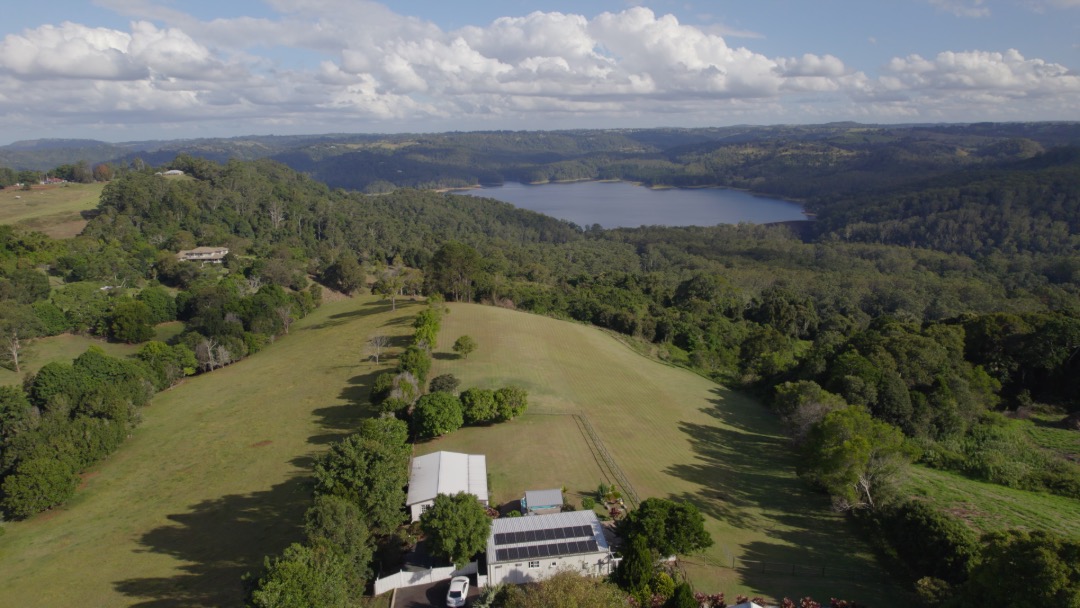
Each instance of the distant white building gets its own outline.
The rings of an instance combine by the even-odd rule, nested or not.
[[[198,247],[192,250],[183,250],[177,253],[177,259],[184,261],[199,261],[220,264],[229,252],[228,247]]]
[[[487,545],[487,585],[497,585],[502,583],[521,584],[543,580],[561,571],[570,570],[586,575],[603,576],[611,574],[619,561],[613,557],[595,513],[591,509],[526,517],[501,518],[494,520]]]
[[[487,506],[489,499],[485,456],[442,451],[414,458],[411,466],[409,486],[406,504],[410,511],[411,521],[419,521],[420,517],[434,502],[436,496],[440,494],[451,495],[464,492],[475,495],[481,504]]]

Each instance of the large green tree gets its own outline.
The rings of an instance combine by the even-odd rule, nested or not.
[[[436,555],[446,558],[459,568],[463,567],[472,557],[484,549],[490,532],[491,521],[475,495],[460,492],[454,495],[441,494],[436,497],[433,505],[420,517],[421,528],[431,541],[432,550]]]
[[[463,425],[464,421],[461,401],[457,396],[446,392],[435,392],[424,396],[419,399],[413,412],[413,421],[414,429],[418,437],[426,439],[440,436],[455,431]]]
[[[344,575],[349,588],[353,590],[353,596],[357,598],[363,594],[367,583],[371,576],[371,563],[374,552],[374,541],[364,521],[364,516],[355,504],[344,498],[331,495],[316,496],[314,504],[305,515],[305,531],[309,545],[327,547],[343,556],[348,566]]]
[[[409,450],[404,438],[408,435],[405,423],[391,418],[382,418],[364,422],[360,431],[333,445],[315,464],[316,493],[335,495],[345,498],[357,505],[373,531],[383,534],[391,533],[402,522],[408,472]]]
[[[451,297],[456,301],[471,301],[473,293],[473,283],[480,270],[481,260],[479,253],[471,246],[457,242],[447,242],[438,249],[432,259],[429,277],[435,289]]]
[[[116,340],[129,343],[139,343],[148,341],[154,337],[154,330],[152,322],[154,317],[149,306],[141,300],[130,300],[116,305],[111,315],[110,330],[111,337]]]
[[[258,608],[353,608],[356,604],[354,597],[355,589],[350,588],[348,573],[350,566],[346,557],[324,544],[309,546],[295,543],[287,547],[280,557],[265,559],[265,572],[252,594],[252,604]]]
[[[686,501],[675,501],[658,498],[648,498],[641,503],[638,508],[630,511],[623,525],[623,530],[628,537],[645,539],[648,547],[663,556],[692,553],[711,546],[714,542],[704,527],[704,519],[697,507]]]
[[[887,502],[894,485],[907,462],[904,450],[904,440],[900,429],[875,419],[864,408],[853,406],[828,413],[810,432],[804,450],[804,457],[800,469],[802,475],[825,490],[833,497],[834,507],[840,510],[874,508]]]

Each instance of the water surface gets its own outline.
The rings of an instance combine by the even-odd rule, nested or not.
[[[655,190],[625,182],[582,182],[529,185],[509,181],[502,186],[473,189],[462,194],[493,198],[554,217],[567,220],[584,227],[599,223],[603,228],[636,227],[644,225],[695,226],[742,223],[766,223],[807,219],[801,204],[759,196],[736,190],[717,188]]]

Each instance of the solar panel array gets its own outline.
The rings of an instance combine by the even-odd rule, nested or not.
[[[592,538],[594,534],[591,526],[573,526],[567,527],[516,532],[497,533],[494,538],[496,546],[536,542],[581,538]]]
[[[496,550],[496,561],[505,561],[543,558],[594,552],[598,550],[598,546],[595,540],[571,541],[519,547],[512,547]]]

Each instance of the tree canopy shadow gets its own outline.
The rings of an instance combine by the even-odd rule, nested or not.
[[[310,478],[297,476],[266,490],[243,495],[228,495],[192,505],[186,512],[168,514],[169,523],[147,532],[139,539],[140,551],[167,555],[186,564],[180,567],[183,573],[172,577],[131,578],[113,583],[116,589],[133,600],[132,606],[144,608],[167,608],[242,605],[246,594],[242,577],[246,572],[258,577],[264,556],[279,554],[291,542],[301,540],[303,515],[311,503]]]
[[[851,524],[831,511],[827,497],[814,491],[792,475],[798,461],[798,453],[784,437],[769,433],[776,425],[770,421],[754,421],[755,412],[744,413],[718,402],[715,406],[701,410],[724,424],[680,423],[679,427],[689,438],[696,462],[669,466],[665,472],[696,484],[698,489],[672,498],[692,501],[704,514],[737,528],[762,532],[768,540],[758,540],[741,547],[733,565],[745,584],[781,595],[808,594],[823,595],[825,588],[833,596],[854,599],[880,596],[878,589],[888,577],[871,556],[869,548],[856,535]],[[773,416],[770,411],[760,408],[764,416]]]

